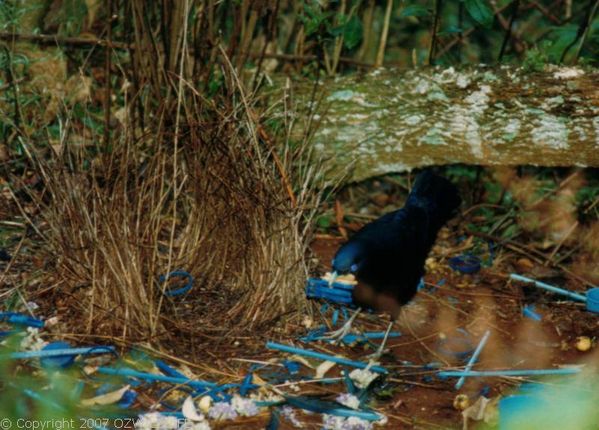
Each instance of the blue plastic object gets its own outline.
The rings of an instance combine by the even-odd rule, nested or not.
[[[304,396],[292,396],[286,395],[285,398],[288,404],[297,408],[313,412],[344,417],[356,417],[370,421],[377,421],[383,417],[376,412],[368,411],[356,410],[341,406],[335,402],[331,402]]]
[[[581,302],[585,302],[587,310],[595,313],[599,313],[599,288],[593,288],[587,291],[585,295],[577,293],[551,285],[529,278],[516,274],[510,274],[510,278],[519,281],[532,284],[537,287],[554,293],[562,295]]]
[[[137,398],[138,395],[136,391],[130,390],[126,390],[121,399],[118,403],[119,408],[127,409],[131,407],[134,403]]]
[[[187,385],[195,389],[215,388],[218,384],[210,382],[198,380],[193,380],[186,378],[181,378],[155,374],[133,370],[134,369],[122,368],[99,367],[96,372],[103,374],[136,378],[150,382],[164,382],[181,385]]]
[[[338,282],[333,282],[330,286],[328,281],[316,278],[310,278],[307,283],[305,291],[307,298],[322,299],[335,303],[347,305],[353,305],[352,292],[355,286]]]
[[[159,279],[160,283],[162,284],[169,280],[170,278],[175,277],[183,277],[187,278],[187,283],[183,287],[171,289],[167,287],[164,291],[164,295],[168,297],[173,297],[181,295],[186,293],[192,289],[194,279],[191,274],[185,271],[181,270],[175,270],[168,274],[167,276],[161,275]]]
[[[41,328],[46,324],[42,320],[28,316],[23,314],[12,312],[0,312],[0,320],[13,324],[23,325],[32,327]]]
[[[533,305],[528,305],[524,307],[522,312],[524,316],[531,319],[535,321],[540,321],[542,320],[542,316],[535,311],[535,306]]]
[[[289,360],[284,360],[282,363],[290,374],[294,375],[299,373],[301,367],[301,363],[297,361]]]
[[[163,373],[168,376],[178,378],[186,378],[186,376],[170,366],[164,362],[160,360],[155,360],[154,362],[158,369]]]
[[[586,302],[587,300],[586,296],[564,289],[553,286],[539,281],[516,274],[510,274],[510,278],[521,282],[530,283],[539,288],[556,293],[562,295],[566,296],[577,301]]]
[[[359,334],[349,333],[342,338],[341,340],[344,344],[349,345],[356,343],[363,343],[368,342],[371,340],[377,340],[384,339],[385,335],[385,331],[378,332],[368,332]],[[299,339],[304,342],[317,341],[322,340],[333,343],[336,340],[328,338],[326,334],[326,327],[321,327],[310,332],[305,336]],[[390,332],[387,338],[395,338],[401,336],[401,332]]]
[[[49,356],[40,358],[40,364],[45,368],[64,368],[68,367],[74,363],[76,355],[57,355],[55,356]],[[59,341],[50,343],[43,348],[42,347],[42,351],[47,351],[66,350],[71,348],[70,344],[66,342]]]
[[[575,367],[571,368],[547,369],[533,369],[499,370],[477,371],[441,371],[437,374],[440,378],[453,377],[512,377],[538,376],[549,375],[571,375],[580,373],[582,369]]]
[[[362,369],[369,368],[372,372],[381,373],[388,373],[388,371],[383,367],[375,365],[372,366],[368,363],[356,361],[345,358],[322,353],[316,351],[303,349],[287,345],[271,342],[267,342],[266,347],[284,352],[306,356],[322,360],[328,360],[340,364]]]
[[[593,288],[587,291],[587,310],[588,310],[592,312],[599,313],[599,288]]]
[[[465,368],[466,372],[470,371],[477,360],[482,350],[486,344],[490,335],[490,331],[488,329],[484,334],[474,352],[468,362]],[[465,381],[465,377],[463,375],[458,381],[454,387],[459,390],[463,385]]]
[[[72,356],[94,354],[100,354],[109,353],[116,354],[114,346],[99,346],[89,347],[71,348],[69,344],[65,342],[55,342],[45,346],[42,350],[17,352],[4,355],[11,359],[52,358],[62,356]]]
[[[529,428],[535,428],[533,424],[530,419],[550,405],[547,402],[537,396],[525,395],[513,395],[502,398],[499,402],[499,430],[509,430]]]
[[[454,270],[467,274],[471,274],[475,273],[479,271],[481,267],[481,259],[478,257],[471,254],[462,254],[462,255],[450,258],[448,261],[450,267]]]

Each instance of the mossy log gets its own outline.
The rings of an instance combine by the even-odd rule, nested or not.
[[[318,153],[326,157],[327,177],[332,180],[345,173],[346,180],[355,181],[392,172],[399,172],[422,166],[458,163],[484,165],[599,166],[599,69],[553,67],[539,73],[506,66],[495,68],[481,66],[469,70],[441,69],[437,68],[403,71],[381,69],[367,74],[344,77],[319,83],[317,94],[321,96],[314,119],[317,126],[313,141]],[[308,82],[298,85],[295,96],[304,107],[309,103],[312,87]]]

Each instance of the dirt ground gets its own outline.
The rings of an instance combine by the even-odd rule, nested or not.
[[[489,398],[514,392],[520,378],[469,378],[460,391],[454,389],[455,379],[441,380],[433,376],[434,369],[425,370],[413,367],[435,362],[458,367],[466,364],[449,352],[464,347],[460,343],[453,348],[444,339],[463,339],[464,335],[457,329],[465,329],[469,334],[467,351],[475,347],[486,328],[491,331],[491,336],[476,365],[475,369],[525,369],[548,368],[565,364],[593,363],[597,355],[594,351],[580,352],[575,348],[576,340],[579,336],[596,336],[599,331],[599,317],[585,310],[584,306],[571,302],[559,301],[553,296],[508,282],[507,273],[493,268],[484,268],[475,275],[460,274],[449,268],[443,258],[433,252],[436,268],[425,276],[427,288],[418,294],[408,312],[408,322],[397,323],[401,336],[387,342],[391,353],[383,358],[384,366],[398,373],[389,379],[389,385],[393,386],[391,398],[376,402],[390,419],[389,428],[461,428],[462,422],[461,412],[452,406],[457,393],[466,394],[473,402],[482,394]],[[317,239],[313,247],[322,262],[330,261],[339,244],[339,239]],[[373,330],[384,330],[388,320],[372,315],[365,321],[360,319],[356,326]],[[535,311],[543,317],[540,322],[522,316],[522,309],[525,304],[536,304]],[[366,353],[359,348],[344,348],[343,353],[357,357]],[[399,364],[406,361],[412,363],[408,365]],[[440,287],[434,287],[444,280]]]
[[[439,369],[461,369],[485,332],[490,330],[490,337],[475,366],[475,370],[556,368],[561,365],[585,365],[588,369],[599,363],[599,354],[595,339],[599,333],[599,318],[580,304],[520,283],[509,281],[509,273],[518,273],[575,291],[583,292],[587,287],[574,276],[566,274],[547,259],[542,259],[532,243],[510,241],[495,243],[483,234],[479,236],[466,228],[474,222],[483,222],[466,209],[442,231],[427,263],[424,288],[404,310],[394,329],[402,334],[389,340],[380,364],[390,371],[389,376],[376,381],[367,405],[389,418],[384,428],[419,429],[462,429],[462,411],[453,406],[457,394],[465,394],[472,404],[482,395],[493,400],[514,392],[521,383],[535,380],[527,378],[469,378],[460,390],[455,389],[455,377],[443,380],[435,376]],[[179,322],[168,335],[177,348],[152,351],[160,358],[175,366],[188,365],[197,377],[220,382],[241,382],[252,364],[263,364],[253,375],[288,393],[314,396],[327,401],[348,390],[343,381],[331,384],[295,383],[301,378],[314,378],[314,371],[304,366],[294,375],[284,372],[281,362],[287,355],[265,348],[268,340],[360,360],[375,351],[378,340],[369,345],[335,346],[321,341],[303,343],[297,339],[323,324],[332,328],[332,306],[325,312],[320,312],[321,304],[314,303],[314,314],[304,318],[304,324],[277,325],[276,329],[247,331],[215,326],[201,326],[193,316],[214,314],[215,309],[226,309],[234,298],[223,298],[216,291],[206,290],[199,301],[185,301],[178,307]],[[368,199],[375,202],[364,212],[349,208],[358,197],[349,190],[343,195],[348,199],[335,206],[336,223],[320,230],[311,246],[316,265],[312,276],[317,277],[330,270],[330,261],[344,238],[370,219],[401,205],[401,193],[392,191],[383,196],[369,193]],[[48,262],[39,261],[30,249],[24,249],[10,271],[7,262],[0,262],[0,274],[4,273],[4,287],[10,289],[25,279],[34,280],[36,275],[47,267]],[[36,301],[43,315],[66,315],[71,304],[68,297],[56,295],[51,285],[45,286],[33,282],[32,294],[26,299]],[[163,387],[143,386],[130,411],[146,411],[161,398],[165,408],[171,399],[175,406],[187,393],[182,389],[165,394]],[[448,259],[465,253],[476,254],[483,263],[480,271],[465,275],[449,267]],[[388,316],[362,312],[353,325],[360,332],[384,331],[389,321]],[[272,417],[269,410],[256,416],[218,424],[214,428],[264,428]],[[106,343],[111,339],[79,336],[76,329],[47,330],[48,340],[65,339],[75,344],[90,342]],[[295,411],[302,428],[322,428],[322,415]],[[580,336],[594,340],[589,350],[581,352],[576,346]],[[540,322],[523,315],[523,307],[534,304]],[[298,428],[281,415],[280,429]],[[9,234],[5,239],[12,253],[19,245]],[[324,376],[337,377],[340,373],[340,366],[335,366]],[[341,223],[343,206],[353,221]],[[470,422],[470,429],[482,428],[482,422]],[[10,218],[8,209],[0,210],[5,219]],[[118,345],[128,352],[133,345]]]

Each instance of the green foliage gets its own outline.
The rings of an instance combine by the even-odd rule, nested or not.
[[[484,27],[488,28],[492,25],[494,18],[494,14],[491,8],[487,4],[487,0],[463,0],[465,8],[473,20]]]
[[[328,41],[337,37],[343,37],[344,46],[348,49],[352,49],[358,45],[362,39],[363,28],[361,20],[354,14],[349,14],[335,13],[331,11],[325,11],[318,1],[304,3],[304,14],[300,16],[300,20],[304,23],[307,36],[311,36],[322,42]]]
[[[540,47],[536,47],[531,49],[526,52],[524,61],[523,62],[523,68],[528,71],[534,71],[538,72],[542,71],[549,60],[549,57],[547,53],[549,42],[543,43]]]
[[[321,214],[316,220],[316,225],[320,228],[325,230],[332,226],[332,215],[330,214]]]
[[[352,49],[358,45],[362,39],[362,35],[363,29],[362,24],[359,18],[355,16],[348,17],[347,15],[339,15],[338,17],[339,25],[331,29],[330,33],[333,36],[342,36],[344,41],[344,46],[348,49]]]
[[[330,19],[334,16],[334,12],[325,12],[319,2],[314,0],[315,1],[304,3],[304,15],[300,15],[300,19],[303,23],[305,27],[305,32],[308,37],[330,28],[331,24]]]
[[[416,4],[412,4],[404,8],[400,13],[400,17],[404,18],[411,17],[423,17],[431,15],[431,10],[423,5]]]

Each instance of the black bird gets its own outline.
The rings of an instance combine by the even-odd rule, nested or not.
[[[424,273],[425,261],[436,239],[439,230],[451,218],[461,202],[457,188],[448,180],[429,171],[425,171],[418,176],[403,208],[386,214],[366,225],[338,250],[332,262],[332,267],[336,274],[353,273],[358,282],[353,294],[354,302],[361,306],[367,306],[377,310],[389,312],[395,320],[401,306],[409,302],[416,293],[419,282]],[[348,327],[343,330],[343,335],[350,329]]]
[[[0,249],[0,261],[9,261],[13,258],[12,257],[8,252],[1,248]]]

